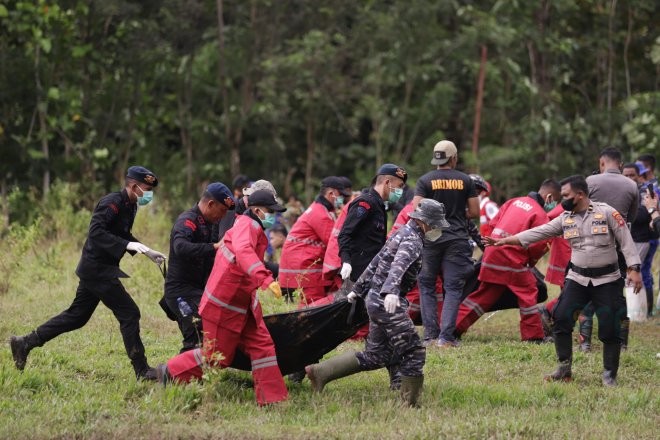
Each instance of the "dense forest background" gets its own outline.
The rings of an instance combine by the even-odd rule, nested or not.
[[[620,148],[629,160],[644,152],[660,153],[660,38],[658,31],[660,4],[657,0],[485,0],[451,1],[423,0],[159,0],[0,1],[0,178],[2,227],[28,220],[33,203],[48,202],[49,190],[60,182],[77,185],[80,207],[90,207],[102,192],[116,188],[128,165],[141,163],[156,172],[163,182],[156,195],[174,211],[190,205],[206,181],[219,180],[229,183],[237,173],[272,180],[283,196],[294,192],[309,201],[323,175],[348,175],[358,188],[368,183],[378,165],[389,160],[407,167],[414,179],[429,169],[432,146],[443,137],[458,144],[461,165],[465,171],[479,172],[492,182],[499,200],[535,189],[542,178],[592,172],[598,151],[609,144]]]

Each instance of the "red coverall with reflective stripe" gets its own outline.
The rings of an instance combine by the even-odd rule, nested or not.
[[[542,339],[544,335],[536,303],[538,294],[535,277],[530,270],[547,250],[547,241],[540,241],[526,249],[518,246],[487,247],[484,253],[479,276],[480,286],[465,299],[459,309],[456,328],[458,333],[464,333],[480,316],[491,308],[507,287],[517,296],[520,309],[520,330],[522,340]],[[491,236],[496,239],[510,236],[522,231],[547,223],[548,218],[542,206],[533,198],[526,196],[509,200],[504,204],[491,222],[492,232]]]
[[[322,272],[324,279],[334,281],[338,275],[342,265],[341,259],[339,253],[338,236],[345,221],[347,215],[349,203],[346,203],[342,208],[338,217],[333,226],[328,242],[323,261],[323,267]],[[339,278],[338,286],[341,286],[341,278]]]
[[[274,279],[263,263],[263,258],[268,242],[260,223],[245,214],[237,216],[234,226],[224,235],[224,245],[217,251],[213,269],[207,282],[199,310],[205,332],[203,348],[183,353],[169,360],[167,366],[171,376],[177,381],[187,382],[194,378],[201,378],[203,363],[224,368],[231,365],[236,349],[240,349],[251,359],[255,393],[258,404],[263,405],[284,400],[289,396],[277,362],[274,344],[263,319],[261,307],[256,291],[257,286],[265,289]],[[214,353],[220,353],[225,358],[218,362],[214,357]]]
[[[281,255],[278,279],[282,287],[295,289],[302,288],[301,302],[307,304],[320,299],[326,296],[328,287],[333,282],[323,278],[323,262],[335,221],[335,214],[327,209],[322,203],[315,201],[298,219],[287,236]]]
[[[552,238],[548,265],[546,273],[545,281],[559,286],[563,289],[565,281],[566,269],[570,261],[571,255],[571,248],[569,242],[561,236]],[[564,212],[564,208],[560,204],[547,214],[551,221]],[[558,297],[551,300],[546,303],[546,308],[551,315],[553,310],[558,300]]]

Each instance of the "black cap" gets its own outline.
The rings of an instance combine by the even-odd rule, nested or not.
[[[346,179],[341,177],[335,176],[329,176],[324,178],[321,182],[321,188],[330,188],[338,190],[343,196],[347,197],[351,195],[351,192],[347,189],[346,184]]]
[[[352,194],[352,189],[353,185],[351,180],[348,177],[344,176],[339,176],[339,178],[343,181],[344,185],[344,189],[342,192],[343,196],[350,197]]]
[[[251,182],[249,178],[245,175],[241,174],[235,177],[232,183],[232,188],[241,190],[245,187],[248,187]]]
[[[207,193],[217,201],[224,204],[228,208],[231,210],[235,210],[235,200],[232,193],[226,185],[220,182],[215,182],[208,185],[205,191]]]
[[[155,187],[158,185],[158,180],[155,174],[149,170],[141,166],[130,166],[127,171],[126,177],[145,184]]]
[[[388,163],[381,166],[378,171],[376,175],[389,175],[397,177],[403,180],[404,184],[407,180],[408,174],[403,168],[391,163]]]
[[[274,195],[270,192],[266,190],[258,190],[248,196],[248,207],[258,206],[262,206],[270,209],[277,212],[282,212],[286,211],[286,208],[279,204],[276,199]]]

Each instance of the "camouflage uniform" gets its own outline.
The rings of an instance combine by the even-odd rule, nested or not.
[[[374,370],[391,364],[394,358],[400,363],[400,375],[413,377],[422,376],[425,359],[425,350],[412,322],[407,313],[409,303],[405,298],[406,293],[414,286],[417,275],[421,269],[421,254],[423,246],[423,232],[414,220],[410,221],[387,241],[385,245],[372,261],[354,285],[353,291],[361,297],[366,297],[367,310],[370,318],[369,334],[364,351],[356,354],[361,370]],[[401,305],[392,315],[385,311],[384,299],[387,294],[396,294],[401,296]]]

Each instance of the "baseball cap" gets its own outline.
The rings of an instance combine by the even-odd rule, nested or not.
[[[234,179],[232,183],[232,188],[235,189],[241,189],[249,185],[251,181],[250,180],[246,175],[240,174],[239,173]]]
[[[247,196],[251,195],[253,193],[258,190],[265,190],[271,192],[277,198],[277,193],[272,183],[264,179],[260,179],[253,183],[248,187],[243,189],[243,194]]]
[[[149,170],[144,167],[140,166],[130,166],[127,171],[126,177],[145,184],[155,187],[158,185],[158,180],[155,174]]]
[[[232,193],[226,185],[220,182],[213,182],[207,186],[205,192],[209,194],[217,201],[224,204],[228,208],[231,210],[235,209],[235,200]]]
[[[434,147],[433,154],[433,158],[431,162],[432,165],[443,165],[447,163],[451,157],[457,156],[457,149],[454,143],[450,141],[446,140],[440,140]]]
[[[404,184],[407,180],[408,174],[403,168],[391,163],[388,163],[381,166],[378,171],[376,175],[389,175],[397,177],[403,180]]]
[[[642,175],[650,171],[649,168],[646,167],[644,163],[640,161],[636,161],[635,164],[637,167],[640,175]]]
[[[343,196],[348,197],[352,194],[351,193],[346,186],[346,178],[335,176],[329,176],[324,178],[321,182],[321,188],[332,188],[338,190]]]
[[[266,190],[257,190],[248,196],[248,206],[262,206],[277,212],[282,212],[286,211],[286,208],[279,204],[276,199],[274,194]]]

